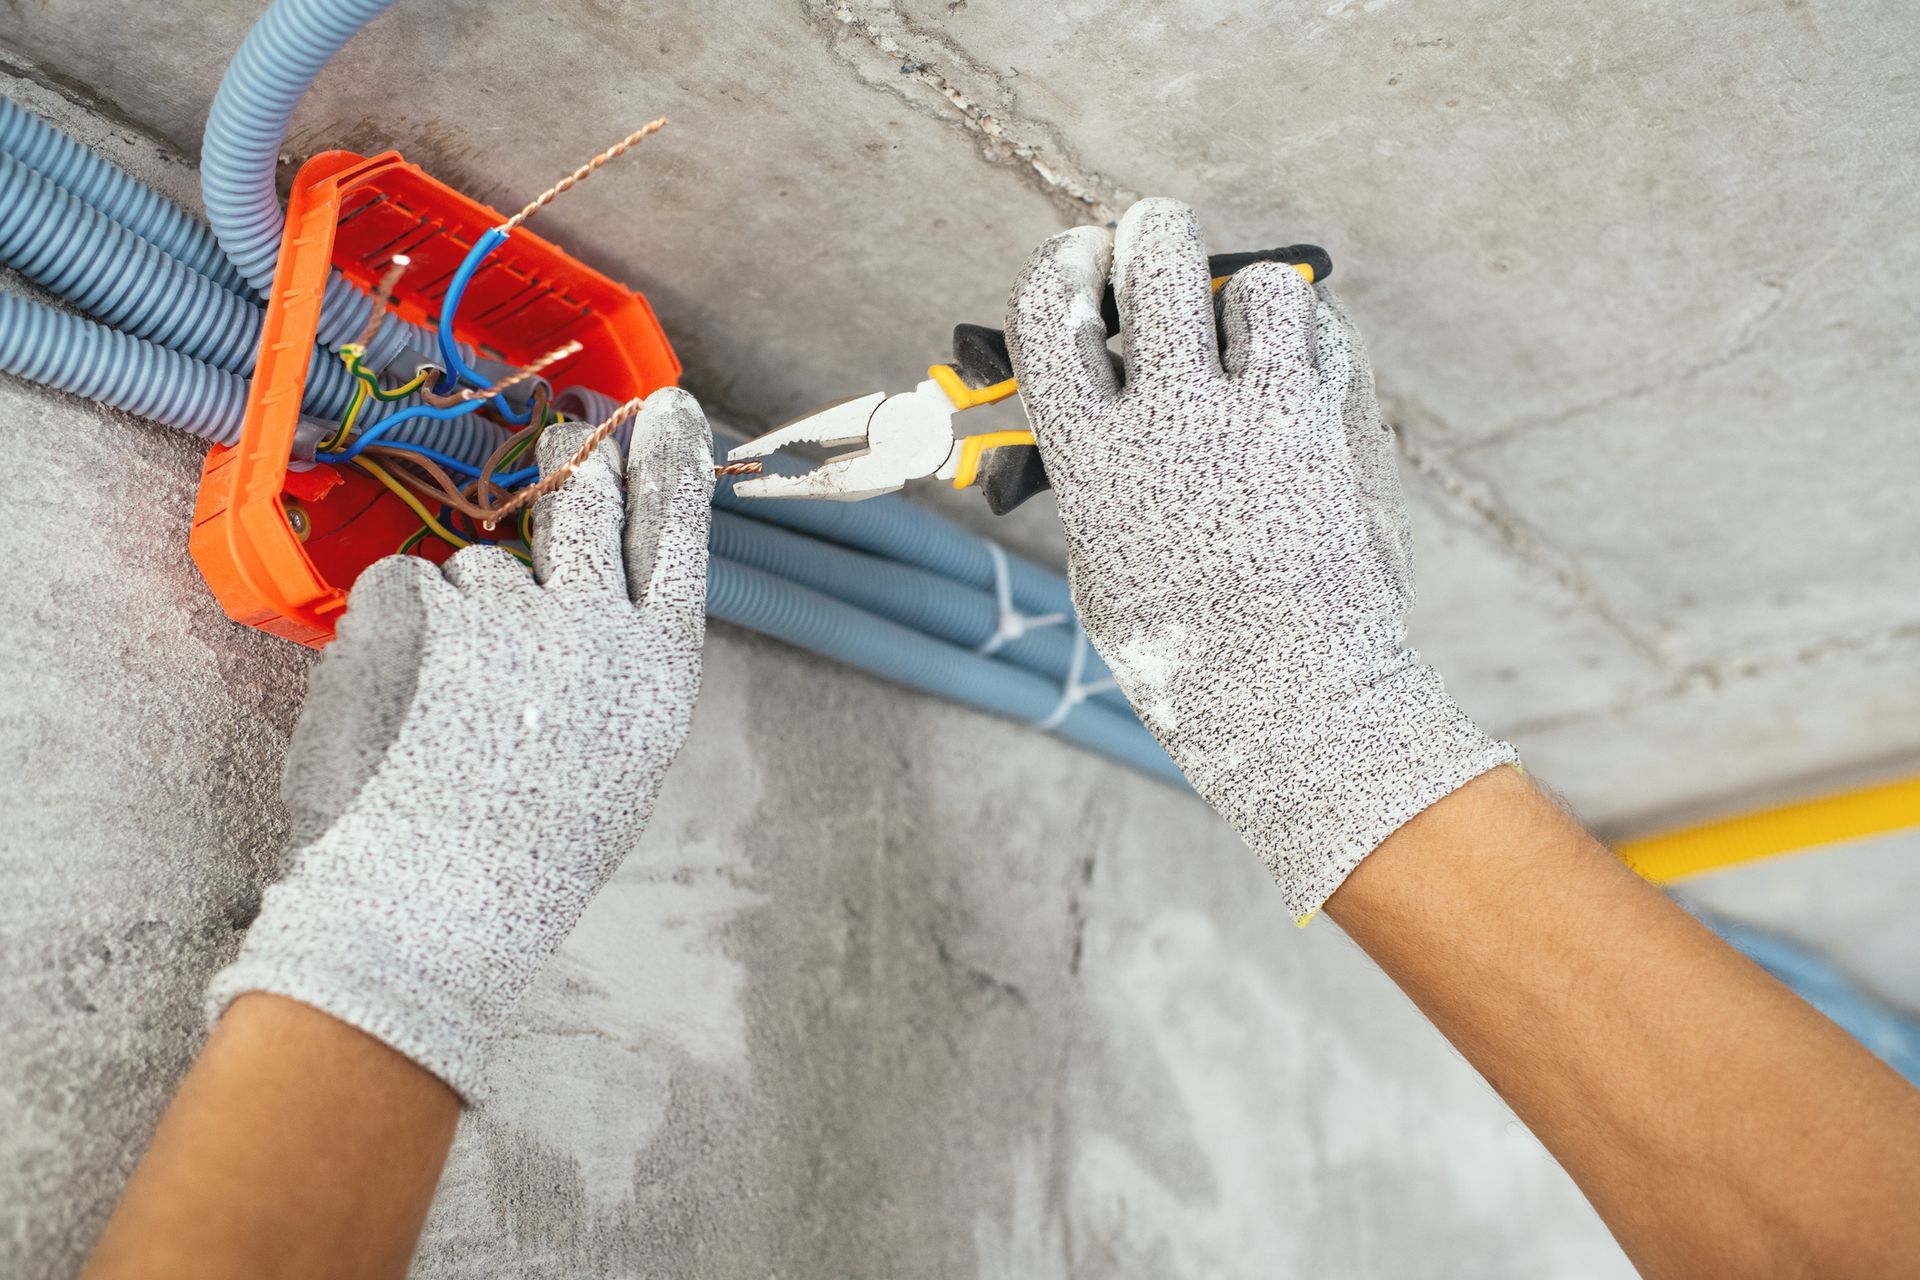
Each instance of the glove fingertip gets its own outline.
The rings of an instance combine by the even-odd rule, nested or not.
[[[630,444],[627,466],[630,476],[645,471],[678,473],[702,469],[711,482],[713,463],[713,440],[708,421],[696,397],[678,387],[664,387],[650,394],[636,420]]]
[[[1113,234],[1104,227],[1081,226],[1047,239],[1029,258],[1008,299],[1006,339],[1019,381],[1022,397],[1039,430],[1084,419],[1087,412],[1117,397],[1118,383],[1106,351],[1107,334],[1100,304],[1112,258]]]
[[[635,425],[629,456],[626,562],[630,598],[698,648],[704,617],[706,567],[712,496],[715,485],[711,431],[697,399],[679,388],[667,388],[652,394]]]

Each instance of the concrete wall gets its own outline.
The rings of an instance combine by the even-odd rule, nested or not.
[[[1422,564],[1417,635],[1464,702],[1609,830],[1908,766],[1920,752],[1916,366],[1903,356],[1920,236],[1910,226],[1913,11],[1900,3],[1636,6],[1599,16],[1524,6],[872,3],[695,6],[574,0],[531,8],[408,0],[370,29],[303,107],[290,149],[392,146],[509,207],[642,118],[671,114],[671,129],[546,213],[547,231],[650,292],[704,400],[743,426],[915,374],[957,318],[991,319],[1029,244],[1149,190],[1192,198],[1223,248],[1315,238],[1332,248],[1400,426]],[[1250,856],[1197,804],[1019,728],[921,699],[716,627],[706,698],[653,830],[531,998],[499,1060],[500,1097],[466,1121],[420,1257],[419,1274],[1604,1276],[1626,1269],[1578,1196],[1485,1088],[1332,928],[1291,929]],[[224,622],[184,555],[197,459],[192,444],[80,403],[0,384],[10,612],[0,626],[0,1274],[63,1276],[85,1250],[199,1036],[194,1007],[279,854],[278,759],[300,700],[307,655]],[[1,86],[183,196],[213,84],[258,4],[55,0],[0,10],[20,76]],[[1846,934],[1855,902],[1819,881],[1889,885],[1898,861],[1833,855],[1791,894],[1747,893],[1752,915],[1791,899]],[[1044,505],[995,530],[1038,555],[1058,546]]]

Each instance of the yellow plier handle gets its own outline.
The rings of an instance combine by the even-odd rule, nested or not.
[[[1002,330],[962,324],[953,331],[954,362],[931,366],[927,372],[959,412],[1002,401],[1019,391]],[[1219,291],[1235,272],[1256,262],[1267,261],[1290,265],[1310,283],[1327,278],[1333,269],[1330,256],[1319,246],[1302,244],[1267,250],[1216,255],[1208,259],[1213,291]],[[980,482],[996,515],[1011,509],[1048,486],[1036,452],[1008,459],[1004,466],[996,461],[994,474]],[[984,454],[996,449],[1036,445],[1032,431],[1014,428],[960,438],[953,483],[955,489],[965,489],[979,480]],[[1102,312],[1110,334],[1119,330],[1117,301],[1110,285],[1103,294]]]
[[[929,367],[928,375],[941,389],[958,412],[1002,401],[1014,395],[1018,389],[1016,379],[1010,375],[982,388],[969,386],[953,365],[942,364]],[[982,455],[989,450],[1007,446],[1036,444],[1033,432],[1027,429],[1006,429],[963,437],[958,442],[959,451],[953,482],[954,489],[964,489],[973,485],[977,479]]]

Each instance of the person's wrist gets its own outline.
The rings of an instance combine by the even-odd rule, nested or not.
[[[216,1022],[233,999],[255,990],[307,1003],[375,1037],[448,1083],[470,1103],[484,1093],[484,1064],[490,1047],[546,951],[531,934],[526,947],[504,952],[497,945],[498,930],[480,925],[482,915],[399,874],[382,879],[369,873],[379,867],[362,848],[340,848],[335,838],[325,836],[296,855],[292,872],[268,889],[236,959],[211,980],[204,1003],[209,1022]]]
[[[1354,676],[1315,679],[1315,696],[1256,717],[1190,718],[1169,750],[1197,789],[1242,835],[1274,873],[1289,911],[1304,923],[1358,864],[1408,820],[1478,775],[1517,758],[1512,747],[1485,734],[1450,700],[1437,673],[1406,650],[1393,664]]]

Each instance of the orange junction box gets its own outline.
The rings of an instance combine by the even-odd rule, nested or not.
[[[230,618],[316,648],[330,641],[354,580],[371,562],[394,552],[421,522],[403,503],[357,468],[318,464],[305,471],[288,468],[330,267],[370,292],[397,253],[411,261],[393,292],[392,309],[405,319],[432,327],[452,275],[475,241],[506,217],[434,179],[392,151],[372,158],[338,150],[315,156],[302,167],[294,183],[240,439],[234,446],[214,446],[205,460],[190,541],[191,554]],[[490,358],[522,366],[574,339],[583,349],[543,373],[556,386],[585,385],[620,402],[676,382],[681,367],[644,296],[590,269],[522,225],[489,256],[465,289],[455,336]]]

